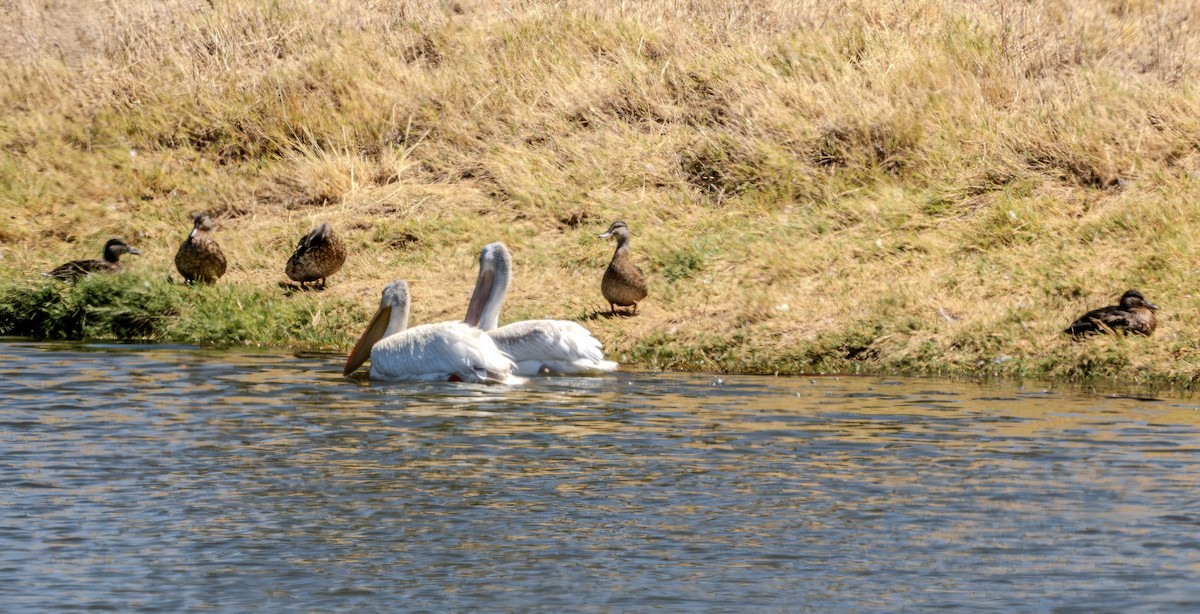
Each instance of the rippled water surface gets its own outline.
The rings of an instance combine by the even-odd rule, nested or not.
[[[1093,392],[921,379],[744,377],[626,372],[603,378],[543,378],[517,389],[461,385],[372,385],[340,377],[340,357],[246,354],[163,347],[8,343],[0,344],[0,575],[5,611],[74,609],[256,611],[521,611],[768,610],[840,612],[957,609],[968,611],[1176,611],[1200,608],[1200,414],[1193,400],[1112,398]]]

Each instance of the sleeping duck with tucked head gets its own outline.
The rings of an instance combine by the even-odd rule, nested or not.
[[[1107,306],[1090,311],[1081,316],[1067,328],[1063,332],[1079,338],[1098,333],[1119,332],[1149,336],[1154,332],[1157,323],[1155,313],[1158,307],[1146,300],[1140,291],[1132,289],[1123,294],[1118,305]]]
[[[348,252],[341,240],[336,236],[328,223],[321,223],[304,236],[287,262],[285,268],[286,275],[304,287],[306,283],[319,282],[319,287],[323,289],[326,284],[326,279],[341,270]]]
[[[115,273],[123,269],[119,259],[122,254],[140,255],[142,253],[137,249],[132,247],[119,238],[112,238],[104,245],[103,260],[80,260],[68,262],[48,272],[44,272],[43,276],[52,277],[65,280],[74,280],[92,273]]]

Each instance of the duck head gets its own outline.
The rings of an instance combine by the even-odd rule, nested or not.
[[[193,228],[189,236],[189,238],[195,237],[199,232],[208,232],[212,230],[214,226],[210,217],[204,212],[193,214]]]
[[[613,222],[607,231],[599,235],[597,237],[605,239],[616,236],[619,242],[629,241],[630,233],[629,229],[625,222],[619,220]]]
[[[1144,307],[1156,312],[1158,307],[1145,299],[1143,295],[1137,289],[1131,289],[1123,294],[1118,305],[1125,310],[1129,310],[1135,308]]]
[[[118,261],[120,256],[124,254],[140,255],[142,253],[138,249],[130,246],[119,238],[114,238],[107,241],[104,250],[104,257],[105,261],[114,263]]]
[[[322,244],[328,242],[329,238],[332,233],[332,230],[329,224],[323,222],[314,228],[301,239],[297,249],[311,248],[312,246]]]

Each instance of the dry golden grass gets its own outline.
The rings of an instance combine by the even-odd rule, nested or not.
[[[232,267],[220,283],[266,291],[275,287],[294,242],[315,222],[328,220],[353,248],[345,268],[322,297],[360,306],[364,318],[388,279],[412,280],[416,323],[462,316],[481,245],[503,239],[515,253],[517,276],[503,318],[549,317],[583,319],[619,359],[664,367],[782,372],[864,370],[1154,378],[1190,383],[1200,376],[1200,327],[1193,284],[1200,226],[1200,41],[1191,0],[1001,0],[568,2],[137,1],[124,3],[9,0],[0,6],[0,276],[20,280],[69,258],[96,257],[105,239],[118,234],[144,250],[133,271],[165,278],[191,211],[211,211]],[[594,237],[616,218],[630,223],[635,255],[653,284],[637,318],[603,318],[599,279],[613,246]],[[1132,286],[1163,307],[1155,337],[1072,343],[1058,332],[1084,309],[1110,303]],[[332,317],[328,345],[346,347],[356,332]]]

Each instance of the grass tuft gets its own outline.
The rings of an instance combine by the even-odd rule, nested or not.
[[[128,274],[86,277],[72,284],[53,281],[6,283],[0,286],[0,335],[52,339],[108,339],[184,343],[216,346],[261,345],[325,349],[340,348],[352,333],[353,325],[364,317],[355,305],[323,302],[304,294],[289,296],[284,293],[232,287],[187,286],[151,280]]]
[[[163,339],[168,320],[179,313],[179,298],[169,285],[146,282],[132,275],[113,275],[109,276],[89,276],[71,284],[52,280],[29,283],[13,283],[0,286],[0,335],[21,336],[54,339],[72,339],[91,338],[157,340]]]

